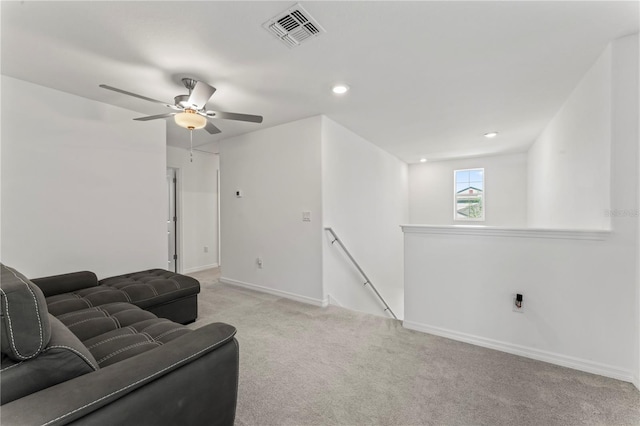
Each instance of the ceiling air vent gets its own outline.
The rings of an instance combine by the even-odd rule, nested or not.
[[[289,47],[295,47],[308,40],[325,32],[325,30],[310,15],[299,3],[274,17],[263,24],[263,27],[270,32]]]

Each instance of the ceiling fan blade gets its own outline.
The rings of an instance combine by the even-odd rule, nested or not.
[[[145,100],[151,102],[160,104],[173,109],[176,109],[175,105],[172,105],[161,101],[137,94],[120,89],[110,86],[103,84],[98,86],[100,87],[109,90],[113,91],[130,96]]]
[[[210,122],[208,121],[205,127],[203,128],[210,134],[216,134],[221,132],[221,130],[219,129],[214,125]]]
[[[217,118],[221,119],[225,119],[258,123],[262,123],[263,119],[262,116],[246,114],[235,113],[214,111],[207,111],[206,114],[209,117]]]
[[[164,114],[149,116],[137,118],[134,118],[134,120],[139,121],[148,121],[158,119],[167,118],[175,115],[177,113],[166,113],[168,114]]]
[[[201,109],[205,107],[206,103],[211,97],[216,90],[215,88],[201,81],[197,81],[195,85],[191,91],[188,102],[197,110]]]

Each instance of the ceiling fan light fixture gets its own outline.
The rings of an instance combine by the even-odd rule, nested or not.
[[[348,91],[349,91],[349,86],[345,84],[337,84],[332,87],[332,92],[339,95],[344,94]]]
[[[207,119],[204,117],[198,114],[193,109],[187,109],[183,112],[179,113],[174,116],[175,121],[178,126],[191,130],[197,129],[201,129],[205,127],[207,123]]]

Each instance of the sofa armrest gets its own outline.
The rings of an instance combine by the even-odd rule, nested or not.
[[[234,327],[221,323],[213,323],[202,327],[152,350],[16,400],[2,406],[0,421],[4,424],[54,425],[75,424],[95,424],[214,425],[233,425],[237,396],[239,353]]]
[[[31,281],[41,289],[46,297],[71,292],[82,289],[97,286],[98,284],[97,276],[93,272],[87,271],[83,271],[77,272],[32,279]]]

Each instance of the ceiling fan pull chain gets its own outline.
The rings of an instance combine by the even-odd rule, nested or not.
[[[193,162],[193,131],[194,130],[190,129],[190,162]]]

